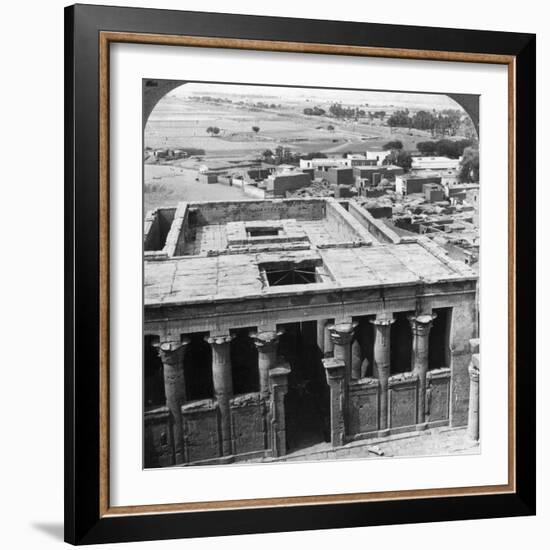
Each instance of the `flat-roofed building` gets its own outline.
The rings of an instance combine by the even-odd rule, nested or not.
[[[284,169],[268,176],[265,180],[265,188],[267,196],[278,197],[285,197],[287,192],[292,192],[310,185],[311,183],[311,174],[296,170]]]
[[[447,157],[435,156],[433,157],[423,156],[412,157],[412,170],[457,170],[461,159],[452,159]]]
[[[363,189],[373,187],[379,185],[384,179],[391,183],[395,181],[396,176],[404,174],[403,168],[392,165],[382,165],[380,166],[357,166],[353,168],[354,181],[360,195],[364,195]]]
[[[349,162],[348,166],[354,167],[357,166],[377,166],[377,161],[373,159],[368,159],[365,155],[353,153],[347,153],[346,158]]]
[[[350,167],[330,167],[327,171],[322,173],[321,177],[327,180],[330,184],[337,185],[348,185],[350,186],[354,184],[353,169]],[[315,177],[319,177],[319,173],[315,172]]]
[[[395,187],[396,193],[403,195],[409,195],[415,193],[424,193],[423,186],[426,184],[441,184],[442,177],[437,172],[431,171],[427,171],[425,172],[413,172],[406,174],[397,176],[395,182]]]
[[[338,158],[333,157],[329,158],[322,158],[304,159],[300,159],[299,165],[300,169],[312,169],[316,170],[323,169],[327,169],[331,167],[347,167],[351,166],[351,160],[344,158]]]
[[[375,161],[378,165],[382,165],[386,158],[391,154],[392,150],[374,149],[370,149],[365,152],[365,157],[369,160]]]

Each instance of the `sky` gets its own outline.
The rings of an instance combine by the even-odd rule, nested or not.
[[[263,96],[271,102],[279,103],[285,100],[303,100],[308,99],[323,102],[331,102],[338,101],[343,103],[356,104],[367,103],[371,106],[381,105],[412,106],[428,108],[443,109],[449,108],[456,109],[460,108],[455,102],[445,95],[435,94],[425,94],[401,92],[375,91],[341,90],[297,88],[268,86],[201,83],[189,83],[173,90],[169,95],[183,99],[191,95],[218,95],[222,96],[243,95],[253,95],[257,101],[259,96]]]

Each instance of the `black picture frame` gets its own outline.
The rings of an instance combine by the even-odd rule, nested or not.
[[[65,540],[73,545],[300,530],[535,515],[535,406],[535,242],[535,140],[536,132],[535,87],[536,35],[527,34],[268,17],[84,5],[76,5],[65,8],[65,449]],[[396,49],[506,55],[514,57],[515,77],[515,243],[515,286],[512,298],[516,305],[515,332],[517,365],[515,381],[515,492],[469,496],[451,496],[332,504],[298,505],[241,509],[144,514],[106,515],[101,513],[100,492],[100,260],[100,85],[100,31],[195,36],[301,43],[316,43]]]

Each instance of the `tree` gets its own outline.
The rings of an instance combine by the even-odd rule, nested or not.
[[[468,147],[464,149],[460,165],[460,169],[459,178],[461,182],[479,182],[479,149],[472,147]]]
[[[474,141],[469,139],[454,140],[446,139],[442,139],[437,141],[426,141],[417,143],[417,148],[420,153],[424,155],[444,156],[450,158],[459,158],[463,153],[464,149],[474,144]]]
[[[442,139],[436,142],[436,154],[439,156],[445,156],[451,158],[458,158],[462,155],[465,148],[472,145],[472,140],[457,140],[455,141],[447,139]]]
[[[218,127],[214,126],[209,126],[206,130],[206,132],[212,136],[214,135],[218,135],[220,133],[220,129]]]
[[[303,111],[304,114],[312,116],[312,115],[317,116],[322,116],[326,114],[325,110],[317,106],[312,107],[314,108],[304,108]]]
[[[262,157],[266,159],[269,158],[273,157],[273,151],[269,149],[267,149],[262,152]]]
[[[334,126],[329,124],[327,127],[327,130],[332,131],[334,131],[335,127]]]
[[[310,153],[304,154],[300,156],[300,159],[309,160],[317,158],[327,158],[327,155],[321,152],[312,152]]]
[[[387,120],[387,125],[391,127],[412,127],[412,120],[409,114],[408,108],[404,110],[398,110],[393,113]]]
[[[425,111],[419,111],[412,117],[412,124],[415,129],[426,130],[432,130],[435,124],[435,118],[431,112]]]
[[[436,152],[436,143],[432,141],[426,141],[424,142],[418,142],[417,145],[417,150],[423,155],[429,155],[427,156],[434,155]]]
[[[382,147],[386,150],[402,150],[403,148],[403,144],[400,140],[395,140],[393,141],[388,142]]]
[[[258,126],[252,126],[252,128],[253,132],[257,134],[260,130],[260,127]]]
[[[410,153],[403,150],[393,149],[391,153],[386,158],[382,163],[385,164],[395,165],[403,168],[405,172],[409,171],[412,165],[412,157]]]

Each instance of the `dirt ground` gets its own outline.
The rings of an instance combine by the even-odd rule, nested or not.
[[[166,206],[176,206],[178,202],[183,201],[235,200],[249,199],[250,197],[244,194],[241,188],[218,184],[207,184],[196,181],[197,171],[168,165],[144,165],[144,182],[145,186],[144,199],[144,211],[147,212],[156,208]]]
[[[437,456],[471,454],[479,454],[479,442],[469,439],[466,428],[456,428],[442,427],[419,432],[415,432],[392,436],[381,439],[364,440],[351,443],[334,450],[329,443],[321,443],[306,449],[281,457],[276,461],[307,461],[366,458],[371,459],[376,458],[426,456]]]

